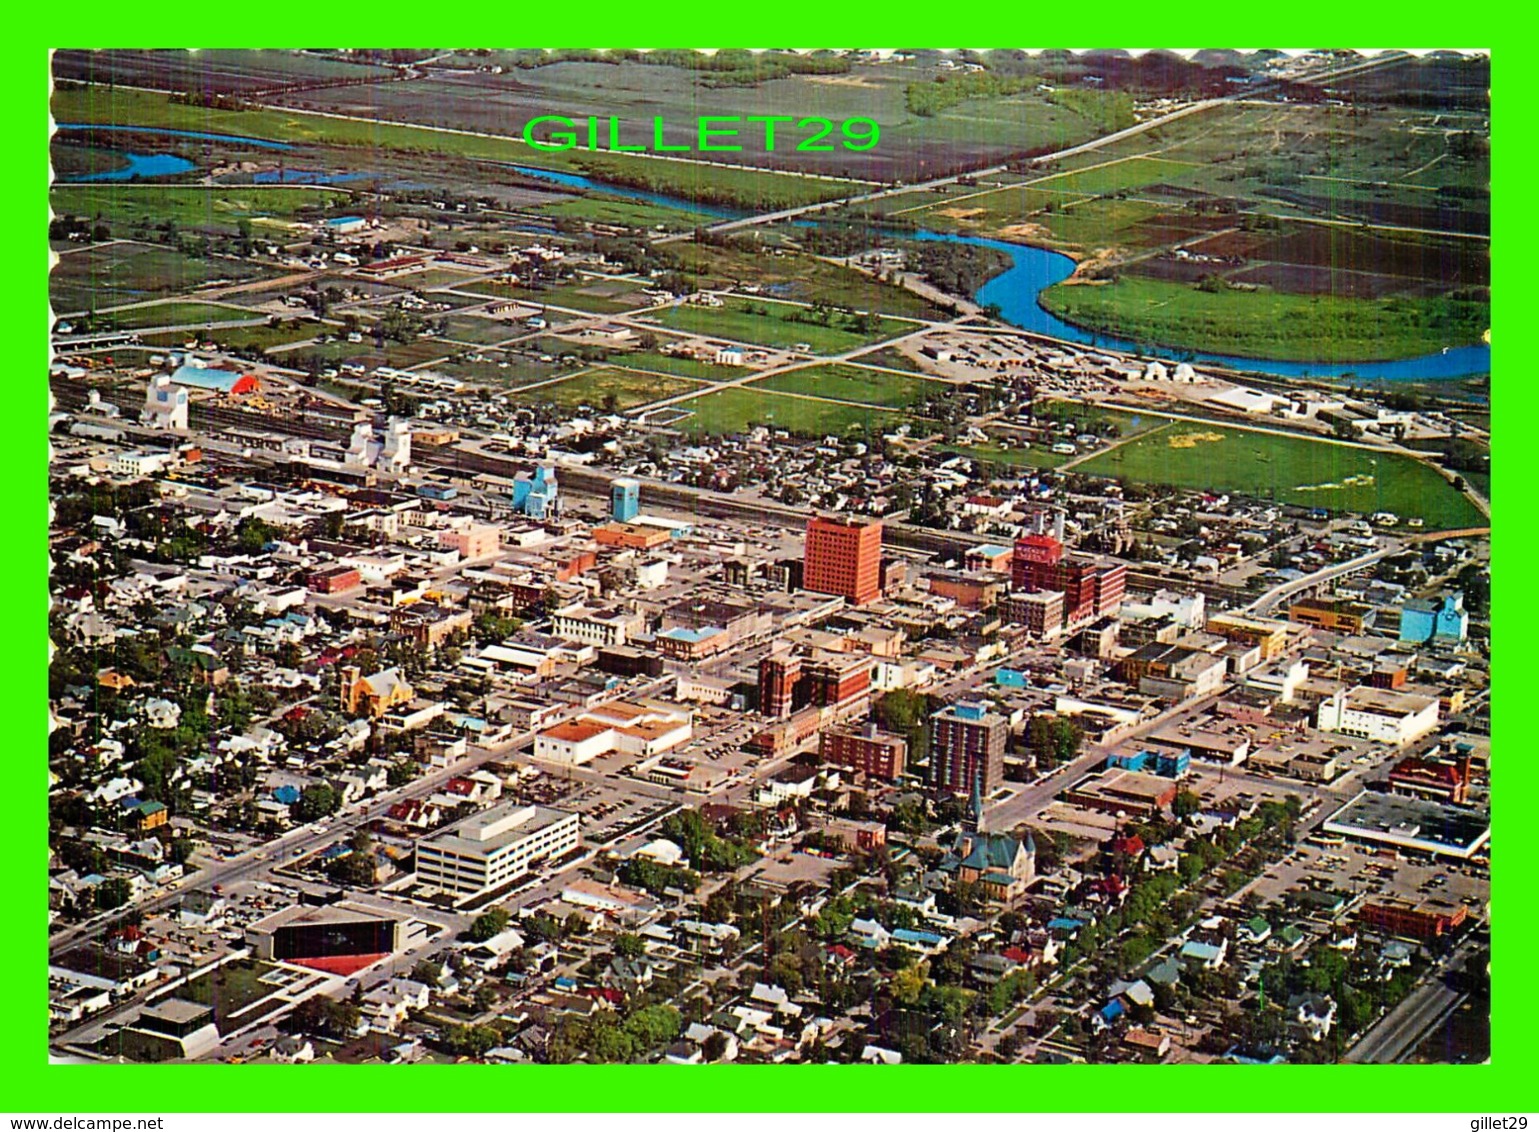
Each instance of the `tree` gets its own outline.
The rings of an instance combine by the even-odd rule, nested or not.
[[[1183,819],[1198,811],[1202,805],[1200,796],[1189,790],[1181,790],[1172,803],[1172,812],[1176,818]]]
[[[705,1060],[712,1063],[720,1061],[725,1055],[729,1047],[729,1039],[721,1030],[714,1030],[706,1039],[702,1046],[702,1050]]]
[[[306,788],[292,807],[294,818],[302,823],[312,822],[335,813],[340,809],[342,800],[337,791],[328,784],[320,783]]]
[[[292,1032],[340,1039],[350,1034],[357,1028],[360,1018],[360,1012],[357,1004],[342,1001],[318,994],[304,1000],[298,1004],[285,1021],[284,1027]]]
[[[96,892],[96,904],[102,910],[109,911],[122,906],[130,901],[132,894],[132,887],[126,878],[111,878],[98,885]]]
[[[485,942],[502,933],[507,927],[510,921],[510,916],[504,909],[495,907],[478,916],[467,931],[468,938],[475,942]]]
[[[627,959],[635,959],[641,957],[645,952],[645,946],[640,936],[633,933],[622,933],[615,939],[614,950],[616,954]]]

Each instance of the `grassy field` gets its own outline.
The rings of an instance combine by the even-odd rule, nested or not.
[[[518,335],[523,328],[504,319],[484,318],[470,315],[450,317],[447,338],[460,342],[466,342],[478,345],[488,345],[507,340]]]
[[[255,349],[264,351],[273,347],[306,340],[323,333],[334,333],[336,328],[316,321],[286,322],[277,328],[268,326],[237,327],[204,332],[198,336],[213,341],[222,348],[239,351]],[[143,342],[150,345],[179,346],[187,336],[184,332],[169,332],[144,336]]]
[[[1165,422],[1163,418],[1069,401],[1051,401],[1033,406],[1034,416],[1039,419],[1046,418],[1060,422],[1073,422],[1078,430],[1101,434],[1104,424],[1116,425],[1116,436],[1130,437],[1160,426]]]
[[[285,221],[308,215],[319,216],[347,201],[348,194],[335,190],[299,188],[263,188],[251,186],[169,186],[145,184],[122,184],[110,186],[60,187],[50,191],[50,202],[55,213],[94,217],[101,214],[119,237],[127,236],[138,225],[157,224],[170,218],[182,229],[235,233],[241,219],[250,219],[260,235],[263,222]]]
[[[1183,422],[1175,422],[1076,466],[1076,472],[1183,488],[1231,492],[1291,505],[1365,514],[1388,510],[1404,518],[1420,516],[1429,529],[1455,529],[1486,524],[1474,506],[1433,468],[1409,457],[1306,438],[1254,432]]]
[[[787,430],[795,435],[817,437],[851,433],[884,433],[914,420],[909,415],[895,410],[784,396],[743,387],[734,387],[708,393],[680,404],[678,408],[692,411],[694,415],[671,426],[687,433],[710,435],[743,432],[756,425]]]
[[[836,364],[811,367],[774,375],[753,384],[753,388],[785,393],[794,393],[841,401],[893,408],[914,406],[931,396],[945,394],[951,387],[945,383],[919,377],[911,378],[846,364]]]
[[[1191,163],[1173,161],[1165,158],[1140,157],[1132,159],[1106,163],[1081,170],[1055,175],[1034,182],[1033,187],[1042,190],[1064,191],[1082,195],[1096,195],[1132,189],[1146,185],[1177,180],[1190,174],[1193,167]]]
[[[604,367],[581,373],[567,379],[529,391],[521,399],[535,403],[552,402],[567,410],[574,410],[584,406],[609,412],[622,411],[686,392],[699,386],[697,382],[687,379],[633,371],[610,367]]]
[[[154,326],[184,326],[193,327],[222,322],[233,322],[252,317],[252,312],[239,308],[192,301],[170,301],[98,315],[92,325],[95,330],[128,330]]]
[[[655,372],[715,382],[738,375],[741,371],[735,367],[724,367],[690,358],[649,352],[617,353],[613,356],[615,361],[622,362],[626,368]]]
[[[218,281],[234,282],[260,279],[273,273],[262,266],[232,260],[190,257],[170,248],[130,242],[121,242],[66,252],[50,276],[49,289],[55,310],[72,311],[128,304],[184,292]]]
[[[672,246],[671,250],[696,289],[725,290],[750,282],[777,298],[809,303],[817,300],[854,310],[868,310],[895,317],[939,320],[947,315],[926,299],[898,285],[883,283],[862,272],[805,254],[780,249],[770,254],[751,246],[719,246],[690,243]]]
[[[1476,344],[1489,324],[1489,305],[1441,298],[1413,299],[1400,297],[1377,300],[1279,293],[1269,289],[1204,291],[1192,285],[1126,277],[1106,286],[1060,285],[1044,291],[1039,300],[1047,310],[1079,326],[1177,349],[1216,350],[1236,356],[1339,364],[1419,356],[1448,347]]]
[[[702,223],[702,213],[663,206],[645,201],[592,193],[543,205],[534,210],[542,216],[574,218],[594,223],[641,229],[662,228],[669,231],[690,231]]]
[[[531,302],[544,303],[595,313],[616,313],[634,309],[649,303],[640,285],[630,281],[607,279],[587,279],[544,290],[530,290],[525,293]]]
[[[864,332],[852,329],[852,320],[837,313],[831,326],[798,319],[811,315],[807,308],[786,304],[730,299],[721,307],[682,305],[654,312],[648,316],[667,328],[687,333],[786,349],[804,342],[816,353],[834,354],[915,329],[915,323],[887,318],[877,318],[874,330]]]

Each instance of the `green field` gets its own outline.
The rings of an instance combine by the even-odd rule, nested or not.
[[[324,333],[334,333],[336,328],[316,321],[287,322],[277,327],[265,326],[238,327],[203,332],[199,337],[213,341],[220,347],[234,351],[265,350],[277,346],[306,340]],[[145,335],[143,340],[147,345],[179,346],[187,336],[181,332]]]
[[[622,411],[686,392],[699,386],[697,382],[682,378],[605,367],[578,374],[570,378],[534,389],[523,395],[521,399],[533,403],[551,402],[566,410],[574,410],[583,406],[610,412]]]
[[[1125,277],[1106,285],[1057,285],[1040,294],[1041,305],[1065,320],[1090,329],[1167,347],[1207,350],[1219,347],[1236,356],[1339,364],[1420,356],[1443,348],[1477,344],[1489,323],[1489,304],[1439,298],[1413,299],[1400,297],[1377,300],[1278,293],[1269,289],[1205,291],[1189,284]]]
[[[55,213],[92,217],[102,215],[118,237],[125,237],[138,225],[173,220],[179,228],[235,233],[241,219],[252,219],[256,235],[264,234],[262,221],[290,220],[299,216],[318,216],[347,202],[348,194],[339,190],[299,188],[266,188],[251,186],[170,186],[146,184],[119,184],[111,186],[78,186],[53,188],[49,200]]]
[[[706,435],[743,432],[756,425],[786,430],[800,436],[819,437],[857,432],[874,434],[888,432],[914,420],[910,415],[895,410],[784,396],[743,387],[735,387],[707,393],[676,406],[695,414],[670,426],[685,432]]]
[[[185,292],[219,281],[234,283],[256,280],[272,273],[266,266],[232,260],[189,256],[171,248],[132,242],[122,242],[64,252],[49,279],[50,296],[56,311],[74,311],[119,306]]]
[[[542,215],[573,218],[595,223],[642,229],[663,228],[670,231],[691,231],[703,221],[701,213],[654,204],[650,202],[595,193],[538,206],[534,211]]]
[[[849,316],[834,313],[831,326],[799,319],[811,315],[809,308],[761,301],[730,299],[721,307],[682,305],[655,312],[647,316],[665,327],[687,333],[786,349],[805,342],[814,353],[827,354],[837,353],[915,329],[915,323],[883,317],[873,318],[874,329],[863,331],[853,330],[854,322]]]
[[[1073,422],[1080,432],[1104,433],[1106,424],[1115,426],[1115,436],[1130,437],[1165,424],[1164,418],[1070,401],[1051,401],[1032,405],[1033,416],[1040,421],[1044,418],[1060,422]]]
[[[672,245],[669,250],[696,290],[725,290],[751,283],[760,287],[765,295],[798,302],[821,302],[857,311],[866,310],[900,318],[942,319],[949,316],[927,299],[896,284],[883,282],[863,272],[806,254],[776,248],[768,254],[745,236],[732,246],[705,245],[694,243]]]
[[[690,358],[651,352],[615,353],[614,360],[623,363],[626,368],[650,371],[714,382],[741,375],[741,370],[735,367],[724,367]]]
[[[1457,529],[1486,525],[1485,517],[1432,467],[1406,456],[1318,440],[1183,422],[1175,422],[1076,466],[1075,472],[1189,489],[1231,492],[1291,505],[1364,514],[1387,510],[1405,518],[1420,516],[1429,529]]]
[[[917,361],[893,347],[885,347],[880,350],[860,356],[860,363],[917,373],[923,373],[922,369]]]
[[[752,388],[893,408],[913,406],[932,396],[947,394],[951,387],[946,383],[918,377],[912,378],[846,364],[815,366],[774,375],[754,383]]]
[[[97,315],[92,326],[97,330],[127,330],[155,326],[182,326],[193,327],[222,322],[234,322],[253,317],[251,310],[191,301],[169,301]]]
[[[528,301],[575,309],[593,313],[606,314],[632,310],[645,305],[649,302],[639,285],[631,281],[607,279],[587,279],[549,289],[526,291]]]

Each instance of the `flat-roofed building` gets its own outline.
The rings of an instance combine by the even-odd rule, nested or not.
[[[1363,791],[1331,815],[1322,827],[1325,832],[1338,834],[1357,841],[1420,854],[1466,859],[1475,855],[1490,839],[1489,816],[1478,811],[1424,799]]]
[[[1448,901],[1433,900],[1417,903],[1401,898],[1385,896],[1366,902],[1359,911],[1359,923],[1388,935],[1426,941],[1440,937],[1462,924],[1468,915],[1468,908],[1465,904]]]
[[[987,702],[964,702],[951,705],[931,716],[930,784],[937,793],[968,794],[976,789],[985,796],[997,789],[1003,779],[1004,753],[1010,729],[1009,721],[1004,715],[990,710]]]
[[[1104,812],[1146,816],[1168,807],[1174,800],[1180,789],[1179,783],[1169,778],[1130,770],[1108,769],[1087,776],[1064,792],[1064,801]]]
[[[581,846],[580,815],[541,806],[506,802],[455,823],[416,843],[416,874],[419,883],[462,896],[471,896],[493,890]]]
[[[1316,727],[1320,730],[1399,745],[1410,743],[1432,732],[1438,724],[1439,702],[1436,697],[1415,695],[1391,690],[1359,685],[1336,693],[1322,700],[1317,708]]]
[[[1373,623],[1373,607],[1365,604],[1342,600],[1306,598],[1295,602],[1289,607],[1289,619],[1295,622],[1334,632],[1358,634]]]
[[[1223,637],[1227,640],[1250,644],[1260,648],[1262,661],[1271,660],[1285,651],[1288,641],[1288,624],[1284,622],[1246,617],[1236,614],[1223,614],[1208,618],[1205,628],[1206,632]]]
[[[907,753],[907,742],[903,737],[878,730],[874,723],[861,726],[835,726],[823,732],[820,737],[820,757],[827,762],[887,780],[896,779],[904,773]]]

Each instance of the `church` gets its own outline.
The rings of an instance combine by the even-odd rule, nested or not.
[[[1029,832],[1023,838],[988,832],[979,785],[975,782],[968,816],[961,829],[954,837],[940,866],[941,871],[953,875],[956,883],[976,884],[986,899],[997,903],[1012,904],[1025,892],[1035,878],[1035,843]]]

